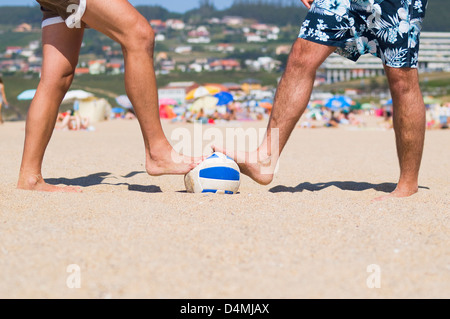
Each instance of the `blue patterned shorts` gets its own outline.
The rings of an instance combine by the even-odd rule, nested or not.
[[[361,55],[369,53],[382,59],[385,65],[396,68],[418,68],[419,38],[425,14],[428,0],[315,0],[305,19],[300,31],[299,37],[307,40],[326,45],[337,47],[336,53],[354,61],[358,60]]]

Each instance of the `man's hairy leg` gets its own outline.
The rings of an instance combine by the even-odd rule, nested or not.
[[[420,89],[417,69],[406,68],[400,69],[385,67],[386,74],[388,79],[393,100],[393,115],[394,127],[396,138],[397,151],[400,167],[400,178],[396,189],[390,194],[376,199],[381,200],[394,197],[408,197],[418,192],[418,181],[424,146],[426,126],[426,109],[423,101],[423,97]]]
[[[239,152],[236,150],[228,150],[215,146],[214,149],[225,153],[236,160],[239,165],[242,172],[247,175],[260,184],[266,185],[272,182],[275,169],[278,159],[286,144],[295,126],[304,112],[309,102],[318,68],[324,61],[336,48],[315,43],[302,39],[298,39],[294,44],[288,60],[287,68],[281,79],[275,98],[274,105],[264,140],[256,152]]]

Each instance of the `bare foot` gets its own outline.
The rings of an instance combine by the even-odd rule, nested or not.
[[[212,149],[216,152],[220,152],[234,159],[238,165],[240,169],[241,173],[245,174],[251,178],[256,182],[262,185],[266,185],[270,184],[273,180],[274,174],[275,169],[271,158],[267,154],[258,156],[258,152],[246,153],[248,152],[235,152],[229,151],[213,145]]]
[[[391,193],[387,195],[381,196],[374,199],[373,202],[385,201],[386,200],[396,198],[404,198],[409,197],[417,193],[419,188],[403,189],[398,188]]]
[[[23,176],[19,177],[19,181],[16,189],[44,192],[56,192],[77,193],[81,193],[82,191],[80,187],[75,187],[69,186],[61,187],[52,185],[45,183],[45,182],[41,175],[28,175],[27,177]]]
[[[184,175],[188,173],[198,165],[205,158],[201,157],[195,158],[181,155],[175,152],[170,145],[163,148],[163,150],[153,151],[155,153],[151,156],[147,156],[146,165],[146,169],[148,174],[152,176],[171,175]]]

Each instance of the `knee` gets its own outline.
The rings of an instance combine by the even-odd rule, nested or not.
[[[408,93],[417,88],[419,83],[417,75],[417,71],[413,69],[394,69],[388,71],[388,75],[391,91],[398,94],[403,95]]]
[[[64,70],[60,70],[59,75],[57,72],[53,72],[51,75],[43,74],[41,78],[41,81],[45,86],[50,87],[53,89],[59,90],[63,92],[66,92],[70,87],[72,83],[74,78],[75,70],[70,68],[71,69]]]
[[[411,88],[407,82],[403,80],[398,80],[400,81],[395,81],[391,83],[391,91],[399,96],[405,96],[406,93],[407,95]]]
[[[292,48],[291,52],[289,56],[287,68],[295,72],[297,71],[303,73],[307,73],[307,74],[316,72],[321,63],[317,63],[315,57],[314,52],[310,50],[307,43],[303,40],[299,39],[294,44]]]
[[[146,19],[143,18],[136,22],[132,29],[128,31],[128,34],[126,35],[126,39],[122,45],[125,51],[144,51],[148,53],[153,56],[154,47],[155,43],[155,35],[154,31]]]

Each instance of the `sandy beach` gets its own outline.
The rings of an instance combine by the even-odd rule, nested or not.
[[[371,200],[393,190],[399,174],[393,131],[374,128],[358,129],[296,129],[282,156],[278,173],[270,186],[261,186],[243,176],[239,194],[232,196],[187,194],[181,176],[150,177],[145,173],[143,144],[138,122],[118,120],[96,124],[94,132],[55,131],[44,161],[44,176],[49,183],[83,186],[83,194],[56,194],[25,192],[15,189],[22,152],[25,122],[7,123],[0,126],[0,259],[0,298],[450,298],[450,131],[428,131],[420,181],[420,192],[410,198],[375,202]],[[79,265],[81,288],[68,288],[68,265]],[[379,289],[368,286],[370,264],[378,267]],[[164,122],[166,136],[182,126],[192,130],[192,125]],[[236,125],[266,127],[263,122]]]

